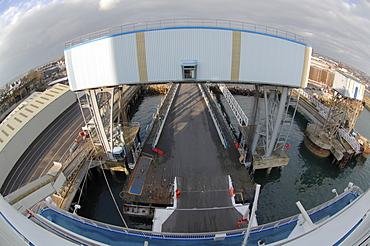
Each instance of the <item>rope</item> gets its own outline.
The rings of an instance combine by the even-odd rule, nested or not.
[[[120,217],[124,224],[127,229],[128,227],[128,226],[122,214],[114,197],[108,181],[103,168],[102,163],[103,162],[99,161],[100,162],[100,166],[102,170],[103,175],[105,180],[111,196],[117,210],[120,216]],[[94,147],[95,149],[95,146]]]
[[[120,210],[114,197],[108,181],[103,168],[102,164],[103,164],[101,160],[99,160],[100,166],[102,170],[104,178],[111,196],[117,210],[120,216],[120,217],[126,228],[128,228],[128,226]],[[79,97],[77,97],[79,102],[80,107],[85,123],[86,126],[87,122],[87,121],[85,117],[84,116],[83,111],[81,107],[81,103]],[[95,151],[96,152],[97,152],[97,148],[96,147],[92,142],[92,136],[90,130],[88,129],[89,134],[91,141],[92,144]],[[82,192],[80,192],[80,196],[78,202],[80,201],[81,196]],[[87,171],[84,182],[84,184],[87,176],[87,174],[88,172]],[[87,99],[89,102],[88,94],[86,94]],[[90,167],[92,160],[90,160],[89,167]],[[93,117],[93,115],[90,109],[90,113]]]

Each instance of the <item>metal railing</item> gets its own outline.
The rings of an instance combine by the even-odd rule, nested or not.
[[[265,34],[276,36],[303,43],[308,43],[308,39],[300,35],[287,31],[268,26],[245,22],[237,21],[216,19],[196,18],[189,18],[185,19],[169,19],[135,23],[129,24],[125,24],[105,29],[87,34],[71,40],[65,43],[65,49],[75,45],[92,40],[107,36],[116,35],[124,33],[145,30],[166,28],[177,27],[211,27],[233,29],[239,30],[243,30]]]
[[[245,228],[227,231],[196,233],[176,233],[154,232],[111,225],[78,216],[65,211],[43,201],[32,209],[36,214],[36,210],[42,215],[44,211],[50,210],[61,216],[63,216],[72,220],[81,222],[83,224],[107,231],[123,235],[148,238],[153,239],[167,239],[184,240],[188,241],[193,240],[214,239],[217,234],[226,234],[226,237],[241,237],[245,235]],[[307,211],[310,216],[319,211],[335,203],[350,193],[354,194],[356,197],[360,196],[364,193],[358,186],[348,186],[343,193],[320,205]],[[297,223],[299,214],[288,218],[266,224],[252,228],[251,235],[261,232],[277,228],[290,223]],[[39,215],[38,215],[33,218],[39,219]],[[56,232],[63,234],[60,230]],[[320,220],[315,223],[320,223]]]
[[[173,91],[170,90],[167,95],[166,98],[169,97],[169,102],[166,106],[165,113],[164,117],[161,119],[159,119],[159,126],[155,134],[152,144],[151,148],[155,148],[158,142],[163,128],[171,107],[177,91],[179,84],[175,84],[174,87]],[[161,107],[163,106],[162,104]],[[170,94],[171,93],[173,94]]]
[[[211,115],[211,117],[213,121],[217,131],[220,139],[224,147],[225,148],[229,147],[228,146],[226,138],[223,132],[220,124],[210,104],[208,97],[203,89],[202,85],[200,84],[198,84],[200,90],[204,100],[206,104]]]
[[[227,127],[229,131],[231,137],[234,143],[238,142],[235,136],[235,129],[230,122],[230,124],[229,124],[226,117],[227,117],[227,113],[223,112],[222,109],[221,105],[217,100],[216,96],[215,95],[210,88],[211,85],[210,84],[206,84],[207,93],[209,94],[215,106],[216,105],[217,105],[217,109],[222,118],[222,119]]]
[[[166,95],[162,97],[160,102],[156,109],[156,112],[152,114],[151,120],[149,124],[146,127],[144,131],[145,131],[145,134],[143,139],[142,140],[143,147],[146,141],[149,136],[149,135],[153,128],[155,121],[157,118],[163,105],[166,98],[167,98],[168,92]],[[169,88],[168,93],[171,89],[172,85],[173,86],[172,84]]]
[[[319,114],[321,115],[325,118],[327,118],[329,114],[329,108],[323,104],[318,100],[314,97],[302,89],[295,89],[298,93],[308,99],[311,103],[319,108]]]
[[[243,236],[245,233],[245,229],[239,229],[228,231],[213,232],[195,233],[185,233],[155,232],[123,227],[108,224],[101,222],[96,221],[79,216],[73,214],[67,211],[58,208],[44,201],[38,206],[40,210],[42,216],[43,211],[51,210],[60,215],[73,220],[81,222],[82,224],[89,225],[96,228],[101,229],[119,234],[131,236],[135,236],[144,237],[152,239],[175,239],[190,240],[213,239],[216,235],[225,233],[228,236],[233,236],[231,237],[239,236]],[[38,216],[34,218],[38,218]]]
[[[361,146],[355,137],[350,134],[347,130],[343,128],[339,128],[338,131],[339,135],[346,140],[349,145],[356,151],[356,155],[357,154],[361,153]]]
[[[223,94],[233,112],[240,126],[248,126],[248,119],[243,110],[238,103],[234,97],[228,89],[225,84],[218,84],[218,86]]]

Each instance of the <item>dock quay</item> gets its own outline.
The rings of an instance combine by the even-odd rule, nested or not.
[[[309,117],[312,122],[307,125],[304,141],[307,148],[313,153],[318,156],[323,157],[333,156],[333,161],[339,168],[343,168],[350,159],[362,155],[366,158],[369,147],[369,141],[364,137],[359,134],[351,134],[354,129],[358,116],[364,107],[361,101],[341,96],[333,92],[337,96],[332,96],[332,103],[329,107],[320,102],[317,98],[313,97],[308,91],[301,89],[296,89],[293,94],[299,98],[299,104],[298,111]]]
[[[253,154],[253,172],[255,172],[255,170],[262,169],[266,169],[266,173],[269,174],[274,167],[278,168],[282,170],[286,165],[288,165],[290,158],[284,149],[279,149],[272,151],[271,157],[267,158],[263,158],[264,152],[262,147],[258,147],[256,148],[256,152],[257,153]]]
[[[236,202],[243,203],[251,200],[253,192],[253,182],[246,167],[239,162],[239,153],[233,144],[230,134],[224,130],[227,141],[230,143],[226,149],[220,142],[216,128],[200,90],[196,84],[179,84],[178,88],[165,122],[158,142],[155,147],[157,152],[153,151],[153,141],[155,140],[157,131],[155,125],[142,148],[143,153],[134,169],[122,195],[122,199],[129,204],[156,206],[172,206],[174,202],[174,185],[175,179],[186,180],[197,178],[203,182],[202,192],[208,192],[214,182],[221,176],[230,175],[235,195]],[[184,191],[190,187],[183,187]],[[156,122],[157,128],[160,123]]]
[[[293,90],[293,95],[297,98],[299,98],[299,102],[298,111],[305,115],[309,117],[312,122],[315,123],[323,125],[325,122],[328,112],[328,108],[319,101],[308,92],[302,89],[297,89]]]
[[[65,44],[64,55],[69,89],[64,86],[50,90],[15,113],[11,121],[3,122],[0,130],[1,164],[0,181],[1,241],[16,245],[92,245],[262,245],[296,245],[337,244],[354,245],[367,240],[369,217],[368,203],[370,196],[351,182],[340,195],[328,185],[342,184],[342,177],[336,181],[338,174],[326,175],[325,170],[316,168],[301,147],[300,141],[296,142],[291,150],[295,166],[269,179],[259,179],[265,187],[259,199],[261,185],[253,182],[253,170],[281,167],[288,164],[289,134],[292,130],[294,141],[302,135],[301,125],[294,122],[295,111],[291,114],[290,106],[299,103],[290,96],[293,88],[307,88],[312,48],[304,37],[277,29],[243,22],[199,19],[182,19],[135,23],[114,27],[73,39]],[[337,140],[345,148],[351,146],[354,156],[359,149],[348,141],[349,126],[353,123],[350,117],[345,120],[334,117],[345,112],[338,107],[335,112],[330,110],[322,127],[330,139],[341,137],[349,144]],[[166,97],[146,99],[135,118],[146,128],[129,119],[136,108],[133,102],[140,97],[140,88],[160,84],[170,88]],[[226,88],[231,84],[247,85],[255,88],[255,95],[237,101]],[[207,87],[217,83],[230,108],[224,108],[215,101]],[[299,200],[311,207],[323,197],[333,197],[332,193],[320,195],[329,189],[336,193],[335,197],[319,206],[307,211]],[[355,99],[363,87],[354,87],[352,82],[346,89],[356,88],[352,93]],[[295,207],[286,203],[295,200],[300,213],[292,216]],[[356,168],[354,178],[358,177],[360,167]],[[81,108],[75,107],[76,95]],[[146,217],[137,220],[128,216]],[[94,167],[107,170],[87,170]]]
[[[286,117],[290,107],[298,104],[297,100],[290,94],[293,92],[280,88],[255,85],[253,90],[249,88],[241,88],[237,85],[227,85],[218,84],[218,87],[210,86],[211,91],[215,93],[222,93],[227,102],[229,109],[234,115],[238,123],[238,131],[234,131],[236,126],[229,130],[235,134],[235,144],[240,154],[240,162],[251,169],[252,173],[258,170],[266,170],[266,174],[269,175],[273,168],[277,168],[281,170],[289,163],[290,158],[286,152],[289,147],[288,138],[291,126],[297,109],[293,109],[293,118]],[[234,97],[233,94],[248,96],[250,111],[248,117]],[[231,123],[226,119],[225,114],[221,108],[223,106],[219,106],[222,115],[226,126],[231,126]],[[269,105],[266,110],[267,114],[261,110],[262,100],[265,105]],[[212,98],[216,101],[214,95]]]
[[[60,190],[59,194],[53,194],[52,198],[57,205],[61,208],[68,210],[71,206],[74,198],[79,189],[82,182],[85,176],[88,171],[90,163],[90,158],[94,151],[90,141],[83,145],[80,149],[71,159],[66,162],[64,169],[63,167],[63,172],[66,176],[66,180],[63,185],[61,190]]]

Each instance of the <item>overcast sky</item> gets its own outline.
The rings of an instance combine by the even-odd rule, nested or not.
[[[299,34],[308,38],[315,51],[341,61],[358,69],[370,75],[370,0],[203,0],[76,0],[0,0],[0,86],[36,67],[62,56],[65,42],[79,36],[103,29],[122,24],[141,22],[153,20],[179,18],[214,18],[247,22],[270,26]]]

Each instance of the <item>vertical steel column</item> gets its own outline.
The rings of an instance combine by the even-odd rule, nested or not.
[[[255,134],[253,138],[253,140],[251,150],[252,154],[255,154],[256,152],[256,147],[257,147],[260,136],[259,132],[260,132],[261,125],[259,124],[257,124]]]
[[[115,95],[114,92],[114,88],[111,88],[107,89],[111,95],[110,102],[110,112],[108,121],[109,127],[109,134],[110,138],[111,152],[113,152],[114,145],[113,136],[113,120],[114,122],[113,115],[114,99]]]
[[[87,117],[85,116],[83,108],[84,104],[82,99],[81,101],[81,97],[83,97],[84,95],[86,99],[84,100],[89,100],[86,97],[88,96],[83,94],[85,93],[85,94],[87,93],[79,91],[75,93],[76,97],[78,101],[79,107],[81,111],[81,112],[85,125],[88,123]],[[86,102],[85,105],[86,107]],[[82,96],[81,95],[82,93]]]
[[[270,141],[269,142],[267,145],[267,149],[264,157],[268,158],[269,157],[270,157],[274,148],[281,125],[282,120],[285,109],[285,106],[288,93],[288,88],[283,86],[278,111],[273,129],[273,130]]]
[[[101,107],[107,106],[106,103],[110,106],[109,102],[104,102],[102,103],[98,101],[98,93],[102,93],[105,92],[98,89],[94,89],[92,90],[88,90],[87,93],[89,95],[91,108],[90,107],[92,114],[93,112],[93,117],[99,138],[102,145],[108,157],[108,159],[113,159],[113,153],[112,155],[113,147],[113,143],[111,138],[112,136],[111,132],[112,130],[111,126],[112,124],[111,114],[106,116],[105,112],[101,112]],[[108,125],[106,128],[105,125],[108,120]],[[110,134],[106,134],[106,130],[108,130]],[[104,129],[107,128],[109,129]],[[110,139],[111,141],[108,140]]]
[[[268,128],[268,118],[269,120],[268,113],[268,108],[267,91],[267,87],[263,85],[264,95],[264,100],[265,110],[261,109],[262,105],[259,105],[257,109],[258,110],[256,124],[255,136],[254,134],[251,150],[252,154],[256,154],[256,149],[261,139],[265,144],[268,138],[268,132],[267,134]],[[266,132],[264,133],[261,132],[261,128],[263,128],[265,123],[265,125]],[[263,114],[265,114],[265,122],[264,124],[263,121]],[[259,92],[256,86],[256,93],[258,94]],[[267,148],[264,145],[265,149]]]
[[[248,225],[242,244],[242,246],[246,246],[247,244],[251,229],[253,221],[255,220],[255,212],[257,209],[259,196],[261,184],[257,184],[256,187],[253,204],[252,207],[251,216],[250,216]]]
[[[268,111],[269,107],[269,102],[267,96],[267,90],[266,86],[263,86],[264,92],[265,111],[265,116],[266,132],[266,143],[270,142],[269,141],[269,109]]]

